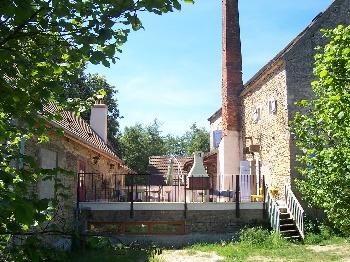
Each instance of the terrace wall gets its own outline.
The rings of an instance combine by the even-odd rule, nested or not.
[[[108,203],[104,206],[100,203],[96,203],[95,207],[88,202],[83,211],[83,223],[87,229],[88,224],[99,223],[114,224],[112,223],[157,222],[184,222],[186,234],[193,233],[235,233],[241,228],[248,224],[259,224],[264,223],[263,208],[263,203],[242,203],[238,218],[236,215],[235,203],[188,203],[188,209],[185,216],[184,203],[157,203],[157,205],[146,203],[136,203],[132,219],[130,216],[130,210],[126,210],[129,203],[122,203],[123,207],[119,206],[118,210],[113,210],[114,203]],[[87,208],[88,204],[91,207]]]

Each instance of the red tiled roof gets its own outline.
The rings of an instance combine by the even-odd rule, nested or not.
[[[64,129],[64,132],[68,134],[73,136],[78,139],[83,143],[89,145],[97,150],[107,154],[112,157],[118,162],[122,163],[122,161],[116,154],[97,134],[90,126],[89,124],[85,122],[82,118],[77,116],[72,112],[67,111],[58,109],[57,105],[53,103],[50,103],[46,106],[44,106],[44,110],[49,113],[53,114],[58,113],[62,116],[62,120],[51,120],[50,122],[55,125],[59,127]]]
[[[149,174],[156,175],[167,175],[168,170],[169,160],[173,157],[169,156],[152,156],[149,158],[149,162],[147,170]],[[182,171],[182,174],[187,174],[187,172],[183,169],[186,162],[193,159],[193,157],[179,157],[181,156],[177,157],[176,158],[180,164],[180,167]],[[173,168],[174,174],[180,173],[179,167],[176,160],[174,162]]]

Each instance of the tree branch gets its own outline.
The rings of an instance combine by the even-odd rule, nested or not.
[[[0,42],[0,47],[4,45],[7,42],[12,39],[16,37],[16,33],[17,34],[33,19],[42,11],[46,8],[43,6],[36,11],[28,18],[22,23],[17,26],[9,35],[2,40]],[[51,2],[50,0],[49,2]]]

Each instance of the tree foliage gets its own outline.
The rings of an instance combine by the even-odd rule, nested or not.
[[[120,143],[121,145],[123,158],[128,166],[138,173],[146,173],[147,169],[148,161],[149,157],[153,155],[162,155],[166,153],[165,148],[165,144],[159,128],[160,126],[156,119],[153,123],[145,127],[140,124],[125,128],[124,132],[120,138]]]
[[[116,87],[109,84],[104,76],[97,74],[86,74],[83,69],[83,68],[76,73],[78,73],[76,81],[70,81],[65,84],[64,95],[65,99],[75,99],[77,98],[85,101],[92,97],[102,89],[106,93],[104,98],[104,102],[108,105],[108,131],[107,138],[108,136],[108,141],[115,150],[119,152],[119,147],[117,137],[119,134],[119,122],[120,114],[118,106],[117,96],[117,91]],[[92,112],[88,110],[81,113],[82,118],[89,122],[90,118],[90,112]]]
[[[204,128],[198,128],[196,124],[194,123],[190,128],[190,130],[186,132],[182,138],[185,142],[184,143],[186,155],[191,155],[196,151],[209,152],[210,150],[210,145],[209,138],[210,140],[209,132]]]
[[[161,156],[165,155],[186,156],[191,156],[196,151],[209,152],[209,133],[203,128],[198,128],[196,124],[193,124],[185,134],[181,136],[174,136],[169,134],[165,136],[162,135],[159,122],[156,119],[153,123],[144,127],[140,124],[137,124],[131,127],[126,127],[123,133],[120,137],[120,142],[123,158],[127,164],[129,166],[137,172],[142,173],[146,173],[150,155],[151,156]]]
[[[339,26],[332,30],[323,30],[325,36],[330,41],[323,47],[318,48],[318,52],[315,58],[314,74],[318,79],[311,84],[314,92],[314,99],[298,102],[305,112],[296,114],[293,123],[293,127],[297,145],[301,152],[297,158],[300,165],[299,171],[302,177],[297,183],[301,192],[309,203],[314,207],[323,209],[326,213],[328,219],[334,226],[345,234],[350,235],[350,109],[350,27]]]
[[[47,121],[61,116],[46,112],[42,109],[49,102],[57,102],[61,107],[73,109],[78,113],[84,110],[94,102],[96,95],[100,97],[107,93],[102,91],[84,101],[80,99],[66,100],[65,89],[66,84],[76,82],[82,67],[89,62],[95,64],[101,63],[106,66],[115,61],[131,30],[139,30],[143,26],[138,16],[139,12],[147,11],[157,14],[163,14],[180,8],[180,0],[96,0],[92,1],[52,0],[2,0],[0,6],[0,144],[0,260],[11,261],[43,261],[45,256],[38,247],[35,237],[52,218],[55,207],[54,201],[40,201],[33,190],[38,180],[46,177],[51,178],[60,170],[54,170],[47,176],[48,170],[41,170],[32,158],[22,154],[20,141],[34,139],[41,143],[47,141],[50,129],[47,125]],[[14,235],[32,234],[23,241],[18,241],[29,245],[15,246]]]

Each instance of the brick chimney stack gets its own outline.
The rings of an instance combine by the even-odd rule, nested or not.
[[[222,68],[222,124],[223,136],[219,145],[218,160],[218,178],[217,185],[219,185],[218,190],[224,190],[230,187],[235,189],[235,179],[232,185],[230,184],[232,180],[231,175],[240,175],[240,162],[242,159],[242,153],[240,109],[240,94],[243,88],[242,77],[242,62],[239,21],[238,0],[222,0],[222,24],[223,28],[222,41],[222,59],[223,63]]]
[[[240,30],[239,21],[238,0],[222,0],[222,26],[223,30],[222,39],[222,124],[224,135],[228,133],[227,131],[241,131],[240,114],[240,106],[239,95],[243,88],[242,75],[242,60],[241,51]]]

